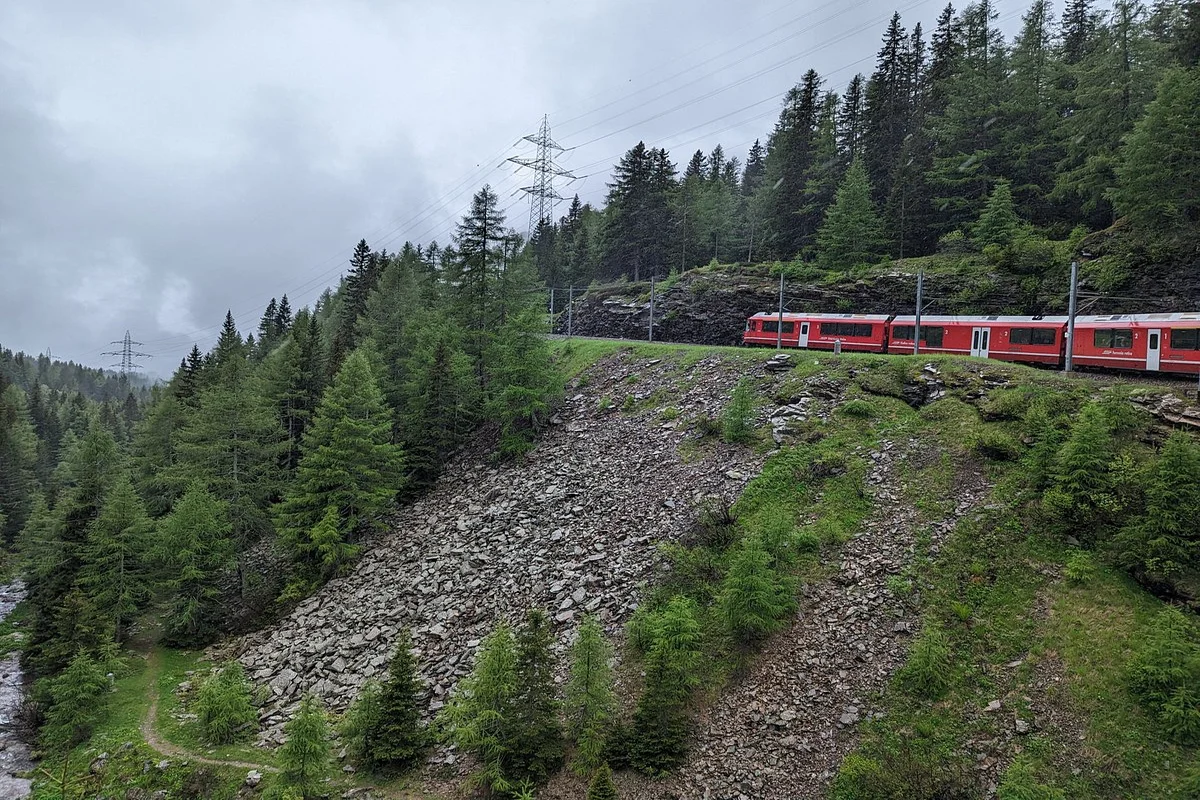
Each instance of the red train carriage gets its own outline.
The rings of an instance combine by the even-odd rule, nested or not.
[[[1117,369],[1194,374],[1200,371],[1200,313],[1192,313],[1085,316],[1076,317],[1075,338],[1072,349],[1074,365]]]
[[[802,314],[784,313],[781,339],[784,346],[814,349],[833,350],[838,339],[844,351],[884,352],[887,339],[887,326],[890,316],[859,314]],[[763,312],[749,318],[743,336],[743,343],[774,345],[778,337],[779,315]]]
[[[921,332],[921,352],[966,355],[1025,363],[1060,365],[1064,357],[1066,317],[1032,317],[1000,316],[980,317],[931,315],[922,317]],[[912,352],[915,316],[896,316],[891,325],[889,353]]]

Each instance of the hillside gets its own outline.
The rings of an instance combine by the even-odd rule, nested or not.
[[[844,272],[820,269],[803,263],[722,264],[699,267],[655,284],[655,341],[725,345],[738,344],[747,316],[779,308],[779,272],[785,275],[785,309],[794,312],[913,314],[918,269],[924,271],[925,314],[1006,315],[1066,314],[1068,296],[1069,256],[1062,254],[1032,276],[1001,269],[977,255],[935,256],[906,259]],[[1085,298],[1086,314],[1170,312],[1200,308],[1200,275],[1194,265],[1160,265],[1132,270],[1118,257],[1103,256],[1081,267],[1080,291]],[[585,292],[577,292],[570,320],[563,303],[554,320],[554,331],[584,336],[646,339],[650,317],[650,282],[594,284]]]
[[[622,797],[826,797],[838,776],[836,797],[877,797],[845,788],[875,763],[913,783],[971,798],[1023,781],[1075,797],[1186,796],[1181,780],[1200,766],[1197,749],[1175,745],[1129,693],[1123,676],[1161,602],[1096,560],[1082,574],[1072,537],[1041,530],[1025,504],[1019,421],[1030,399],[1112,396],[1108,380],[1078,379],[977,361],[797,356],[794,368],[769,372],[763,352],[580,343],[565,345],[568,364],[582,366],[552,427],[524,462],[492,465],[478,444],[462,453],[429,495],[401,512],[345,578],[335,579],[276,624],[217,647],[213,655],[236,655],[270,697],[262,712],[264,744],[279,744],[280,728],[303,691],[313,690],[342,710],[365,677],[380,674],[397,628],[412,627],[431,717],[470,669],[479,644],[498,618],[515,622],[530,605],[550,610],[560,657],[583,613],[596,613],[619,643],[636,606],[657,607],[671,591],[712,596],[680,552],[709,552],[697,537],[698,503],[710,495],[731,500],[740,525],[750,531],[777,513],[795,515],[801,588],[796,616],[756,652],[740,654],[715,640],[693,707],[695,722],[686,760],[668,779],[649,781],[628,771],[617,776]],[[760,444],[734,446],[702,433],[742,375],[754,383]],[[442,746],[430,757],[418,783],[438,796],[452,796],[475,760]],[[932,626],[944,642],[934,700],[911,688],[912,646],[925,647]],[[620,647],[619,693],[630,710],[641,681],[637,649]],[[579,797],[580,780],[563,770],[539,796]],[[1166,431],[1146,416],[1136,436],[1156,443]],[[1150,386],[1134,399],[1153,409],[1162,390]]]

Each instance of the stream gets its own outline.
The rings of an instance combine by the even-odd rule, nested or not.
[[[18,737],[14,722],[22,699],[22,675],[19,662],[19,653],[15,652],[0,660],[0,800],[18,800],[29,796],[31,789],[31,780],[15,776],[32,770],[35,765],[28,745]],[[24,586],[19,581],[0,586],[0,620],[5,619],[24,596]]]

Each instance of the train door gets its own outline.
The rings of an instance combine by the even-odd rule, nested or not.
[[[798,338],[798,347],[803,348],[807,348],[808,344],[810,323],[806,321],[801,321]]]
[[[990,334],[990,328],[984,327],[976,327],[972,329],[971,356],[986,358],[989,356]]]
[[[1161,329],[1153,329],[1148,331],[1146,369],[1149,371],[1158,371],[1160,367],[1161,337]]]

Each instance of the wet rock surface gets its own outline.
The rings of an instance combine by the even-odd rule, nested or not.
[[[15,800],[29,796],[31,789],[31,781],[17,776],[32,770],[35,765],[31,755],[31,748],[21,737],[15,721],[22,702],[22,674],[19,662],[19,654],[15,652],[0,660],[0,800]],[[0,586],[0,621],[7,617],[24,596],[24,586],[19,582]]]
[[[269,687],[270,699],[262,711],[262,745],[281,744],[282,726],[307,690],[317,692],[333,710],[345,709],[365,679],[382,676],[399,629],[411,629],[422,675],[429,688],[429,713],[441,709],[458,680],[468,674],[481,641],[500,619],[516,620],[531,606],[546,608],[555,624],[561,648],[584,614],[596,614],[615,635],[637,605],[640,588],[662,570],[659,543],[681,539],[694,523],[696,505],[708,497],[736,498],[765,457],[751,448],[728,446],[710,439],[681,458],[680,444],[697,436],[688,430],[690,418],[717,416],[746,367],[716,357],[685,366],[670,360],[648,362],[620,353],[592,369],[586,386],[570,390],[556,422],[524,463],[496,465],[485,451],[473,450],[459,456],[432,492],[394,517],[389,532],[369,544],[350,575],[332,581],[273,626],[227,642],[211,652],[215,658],[238,657],[255,683]],[[660,410],[668,404],[679,410],[677,419],[663,419]],[[442,751],[434,759],[452,764],[453,755]],[[765,375],[760,363],[749,371]]]

